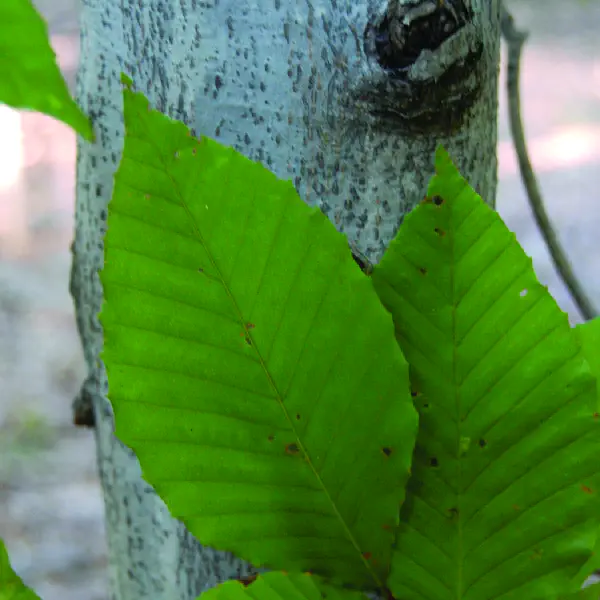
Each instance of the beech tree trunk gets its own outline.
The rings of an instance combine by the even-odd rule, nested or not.
[[[497,177],[497,109],[500,32],[498,0],[225,0],[201,2],[194,0],[82,0],[81,57],[76,95],[83,110],[93,119],[97,143],[78,142],[76,220],[71,286],[79,330],[89,371],[78,400],[93,405],[99,470],[105,500],[112,598],[116,600],[189,600],[219,582],[253,572],[249,565],[225,553],[202,547],[170,513],[148,484],[141,479],[137,458],[113,436],[113,416],[107,397],[107,376],[98,356],[104,342],[98,317],[103,295],[97,271],[103,266],[103,242],[114,173],[119,163],[123,144],[121,70],[131,76],[137,89],[147,95],[153,107],[191,127],[196,135],[207,135],[264,164],[279,177],[292,179],[302,199],[316,205],[374,262],[378,261],[405,216],[425,195],[437,143],[443,144],[465,177],[492,207],[495,200]]]

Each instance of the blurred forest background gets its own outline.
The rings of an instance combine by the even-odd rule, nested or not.
[[[102,495],[97,476],[93,432],[72,426],[71,402],[86,374],[68,286],[74,221],[75,135],[64,125],[40,114],[19,112],[0,105],[0,353],[0,537],[5,540],[16,572],[45,600],[107,600],[106,549]],[[530,152],[548,210],[576,272],[596,306],[600,310],[600,184],[600,0],[506,0],[518,26],[531,32],[522,60],[521,88],[523,115]],[[534,222],[522,186],[508,128],[503,69],[499,124],[499,194],[496,208],[534,262],[537,276],[550,290],[574,325],[581,319],[550,262],[549,255]],[[52,43],[62,71],[73,93],[79,51],[78,0],[33,0],[48,22]]]

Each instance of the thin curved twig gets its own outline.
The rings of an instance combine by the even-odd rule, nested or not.
[[[595,310],[592,303],[581,286],[574,273],[546,212],[537,181],[528,154],[520,111],[519,72],[522,47],[528,36],[528,32],[518,30],[515,26],[513,18],[502,1],[501,8],[501,28],[502,34],[508,45],[507,88],[510,126],[519,164],[520,172],[535,219],[549,250],[551,258],[558,273],[570,292],[581,314],[585,320],[590,320],[598,314]]]

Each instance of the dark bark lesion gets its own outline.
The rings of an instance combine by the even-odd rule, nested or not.
[[[363,50],[371,68],[371,77],[362,81],[354,91],[359,107],[372,116],[375,123],[387,128],[391,127],[415,134],[450,134],[461,127],[478,97],[485,80],[484,47],[480,27],[475,23],[469,0],[390,0],[386,11],[379,15],[372,15],[364,31]]]
[[[397,0],[390,0],[387,10],[381,19],[369,24],[365,33],[365,43],[375,55],[381,67],[399,76],[417,60],[421,52],[426,49],[435,50],[447,39],[471,21],[472,15],[469,9],[462,0],[424,0],[410,2]]]
[[[73,400],[72,404],[74,425],[91,428],[95,427],[94,398],[97,388],[97,381],[95,377],[88,376],[82,385],[79,391]],[[76,247],[76,242],[74,239],[71,244],[70,249],[72,256],[72,260],[69,278],[69,292],[73,300],[75,310],[77,330],[81,341],[85,339],[83,336],[83,319],[82,312],[78,307],[78,302],[81,297],[81,283],[80,262],[81,258]]]

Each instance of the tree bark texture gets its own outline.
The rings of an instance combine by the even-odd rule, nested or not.
[[[71,284],[78,326],[89,371],[79,399],[92,399],[100,476],[105,499],[111,586],[113,600],[189,600],[220,581],[252,573],[250,566],[226,553],[202,547],[171,515],[149,485],[141,479],[137,458],[113,436],[113,414],[107,398],[107,375],[98,357],[104,339],[97,317],[103,297],[98,275],[103,263],[103,242],[114,173],[119,163],[123,145],[121,70],[131,76],[137,89],[147,95],[153,107],[191,127],[196,134],[207,135],[264,164],[279,177],[291,179],[305,202],[319,207],[371,261],[378,261],[407,213],[423,198],[432,171],[436,144],[443,144],[465,177],[492,207],[496,192],[497,88],[500,34],[498,0],[120,0],[82,0],[81,57],[76,94],[82,109],[93,119],[97,143],[78,143],[76,221]]]

